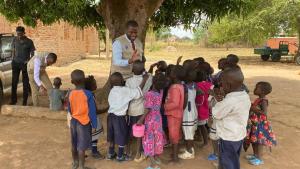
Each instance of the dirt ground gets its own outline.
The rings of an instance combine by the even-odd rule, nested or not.
[[[182,48],[175,52],[170,52],[162,51],[147,53],[149,63],[162,59],[166,60],[169,63],[175,63],[177,56],[183,55],[185,59],[202,56],[215,67],[217,72],[216,63],[219,58],[230,53],[235,53],[241,56],[241,66],[245,75],[247,84],[252,93],[255,83],[262,80],[271,82],[273,86],[273,91],[269,96],[270,105],[269,118],[272,122],[272,125],[278,141],[278,146],[274,147],[271,154],[266,148],[264,158],[265,164],[259,167],[255,167],[248,164],[244,157],[248,153],[252,153],[250,148],[247,153],[243,152],[241,156],[241,165],[243,169],[300,169],[300,144],[298,140],[300,137],[300,103],[300,67],[290,63],[281,63],[263,62],[256,56],[252,56],[252,49],[231,49],[227,51],[223,49],[210,49]],[[0,169],[64,169],[71,168],[71,158],[69,132],[65,121],[60,121],[43,119],[23,118],[4,116],[0,116]],[[70,82],[70,72],[74,69],[78,68],[83,70],[88,74],[93,74],[96,78],[99,86],[103,85],[107,77],[109,69],[110,61],[106,60],[100,60],[96,57],[89,57],[91,58],[60,67],[53,67],[49,68],[48,73],[52,78],[58,76],[63,79],[63,89],[73,88]],[[162,165],[161,169],[177,169],[181,168],[196,169],[214,169],[213,164],[206,159],[211,150],[211,145],[200,149],[199,142],[196,147],[196,159],[181,161],[181,164],[177,166]],[[149,164],[146,162],[141,163],[129,162],[125,162],[121,164],[116,162],[103,160],[95,160],[91,158],[87,158],[87,165],[99,169],[116,169],[120,168],[135,169],[140,169],[144,168]],[[105,137],[104,134],[99,144],[102,154],[106,153]],[[167,149],[162,158],[163,162],[168,160],[169,149]],[[255,98],[251,93],[251,99]]]

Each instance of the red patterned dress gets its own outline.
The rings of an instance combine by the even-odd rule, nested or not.
[[[270,122],[267,117],[267,112],[259,113],[250,112],[250,114],[247,127],[247,136],[245,140],[244,148],[247,149],[251,143],[261,144],[270,147],[277,144],[274,133],[273,134],[272,128]],[[259,98],[258,99],[257,98],[253,104],[253,106],[254,106],[260,110],[262,110],[262,102],[266,100],[268,104],[268,100]]]
[[[145,94],[145,108],[150,109],[145,119],[145,133],[142,141],[143,143],[143,147],[145,156],[152,156],[159,155],[163,153],[163,148],[166,142],[165,137],[165,136],[162,125],[162,118],[160,112],[161,105],[162,99],[162,92],[160,93],[154,91],[150,91]]]

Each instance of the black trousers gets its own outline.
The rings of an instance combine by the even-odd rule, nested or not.
[[[19,81],[20,72],[22,71],[23,91],[23,105],[27,105],[27,101],[30,90],[29,78],[28,75],[27,68],[27,64],[22,63],[18,63],[14,61],[12,61],[12,80],[11,97],[11,102],[12,104],[16,104],[17,102],[17,89]]]
[[[220,139],[219,146],[220,155],[219,160],[219,169],[240,169],[240,155],[242,147],[243,141],[227,141]]]

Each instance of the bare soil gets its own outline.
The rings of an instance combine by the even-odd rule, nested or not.
[[[273,86],[273,91],[269,96],[270,105],[269,118],[271,122],[278,141],[278,146],[272,148],[272,153],[266,148],[264,157],[265,163],[264,165],[257,167],[249,165],[243,157],[248,153],[253,153],[250,148],[247,153],[243,152],[241,156],[241,165],[243,169],[299,169],[300,167],[300,129],[299,117],[300,111],[300,82],[299,67],[291,63],[284,63],[262,62],[258,56],[252,56],[252,49],[231,49],[227,51],[223,49],[204,49],[188,48],[182,49],[177,47],[177,52],[156,52],[148,53],[148,60],[149,64],[162,59],[175,64],[177,56],[183,55],[185,59],[202,56],[212,64],[217,71],[216,64],[218,59],[230,53],[235,53],[241,56],[241,66],[245,75],[247,84],[252,94],[255,84],[259,81],[269,81]],[[65,121],[42,119],[11,117],[0,115],[0,169],[63,169],[71,168],[71,159],[69,131]],[[106,81],[109,70],[110,61],[106,60],[100,60],[96,57],[89,57],[89,59],[83,60],[60,67],[53,67],[49,68],[48,73],[52,78],[58,76],[63,79],[63,84],[62,88],[67,89],[73,87],[70,82],[70,72],[75,69],[83,69],[87,74],[93,74],[96,78],[99,86],[103,85]],[[196,148],[196,159],[181,161],[181,164],[177,166],[172,166],[165,164],[169,156],[169,149],[166,150],[162,158],[163,162],[162,169],[180,169],[184,168],[193,169],[214,169],[214,165],[206,159],[211,150],[211,145],[200,149],[200,144],[198,141]],[[117,169],[121,168],[132,169],[139,169],[146,168],[148,164],[146,161],[141,163],[130,162],[118,163],[113,161],[97,160],[87,157],[87,165],[99,169]],[[99,144],[100,149],[103,154],[106,154],[105,134]],[[45,96],[43,103],[47,106],[47,99]],[[107,121],[103,115],[103,122]],[[256,98],[251,94],[252,99]],[[8,99],[9,93],[6,93]]]

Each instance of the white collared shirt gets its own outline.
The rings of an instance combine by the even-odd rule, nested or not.
[[[142,97],[143,97],[143,95],[141,89],[138,87],[133,89],[125,86],[114,86],[111,90],[108,97],[109,108],[108,113],[112,113],[118,116],[125,116],[128,109],[129,102],[134,99],[138,99]]]
[[[240,91],[242,92],[232,92],[226,95],[226,97],[220,102],[216,103],[216,105],[212,108],[212,112],[214,120],[216,120],[216,125],[217,135],[222,139],[228,141],[240,141],[244,139],[246,135],[246,129],[251,103],[249,96],[245,91]]]
[[[112,48],[112,61],[113,65],[126,67],[127,66],[129,65],[128,60],[129,59],[123,59],[122,56],[122,45],[120,41],[119,40],[115,40],[113,43]],[[131,42],[128,38],[126,34],[125,36],[126,38],[131,44]],[[135,41],[134,42],[136,45]]]
[[[43,84],[42,83],[40,79],[40,70],[41,64],[42,64],[40,59],[39,58],[35,58],[34,61],[34,80],[39,87]],[[47,61],[47,57],[45,57],[45,62]]]
[[[145,98],[141,97],[140,98],[132,100],[129,105],[128,114],[130,116],[136,116],[143,115],[144,113],[144,99]],[[134,76],[126,80],[126,86],[130,88],[134,89],[139,87],[143,80],[143,75],[132,75]],[[152,85],[152,77],[149,73],[149,77],[145,84],[143,89],[142,90],[143,94],[144,94],[149,91],[149,90]]]

